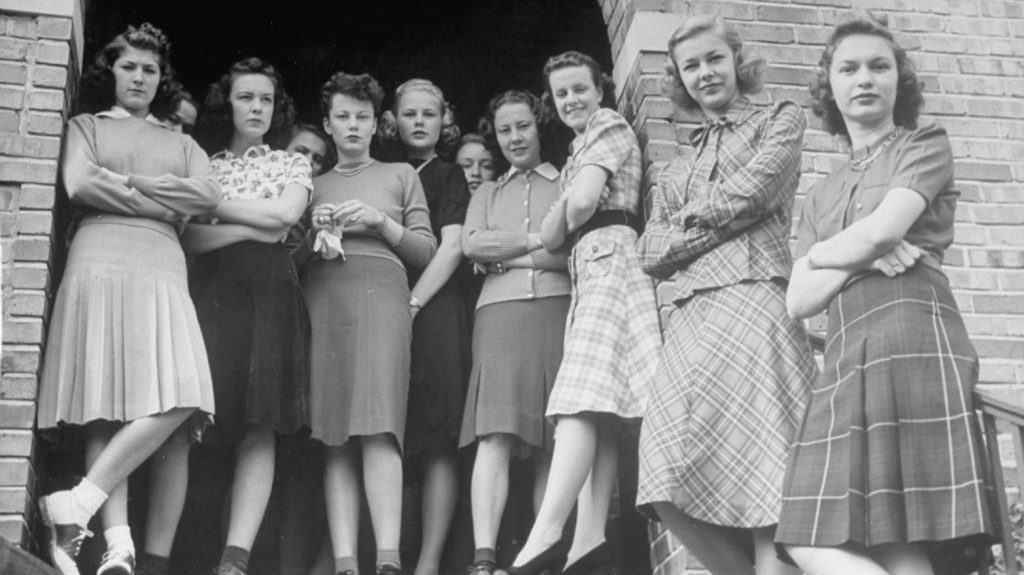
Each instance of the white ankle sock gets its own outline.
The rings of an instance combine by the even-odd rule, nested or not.
[[[108,495],[85,477],[75,487],[70,490],[71,499],[74,504],[74,511],[76,515],[76,522],[81,525],[87,525],[90,518],[95,515],[106,500]]]
[[[106,541],[108,550],[119,549],[127,549],[135,556],[135,547],[131,536],[130,527],[127,525],[118,525],[104,530],[104,537]]]

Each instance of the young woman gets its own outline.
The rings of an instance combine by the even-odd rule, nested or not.
[[[66,191],[76,210],[77,227],[53,310],[40,386],[38,425],[42,430],[68,424],[85,426],[87,474],[73,489],[39,498],[41,515],[50,532],[50,552],[55,566],[64,574],[77,574],[76,559],[90,519],[101,508],[108,549],[99,571],[106,574],[164,573],[184,503],[190,431],[197,433],[214,412],[212,383],[202,336],[188,292],[185,261],[176,230],[188,216],[210,212],[221,198],[206,154],[189,138],[159,122],[153,114],[168,116],[178,107],[167,39],[160,30],[145,24],[127,29],[104,47],[84,76],[80,101],[88,113],[74,117],[69,124],[62,169]],[[135,570],[135,551],[127,521],[127,476],[159,448],[152,473],[145,553]],[[172,441],[164,443],[193,413],[200,415]]]
[[[309,162],[303,156],[272,148],[290,133],[294,110],[274,67],[256,58],[247,58],[236,63],[209,91],[200,130],[208,136],[211,148],[222,150],[211,157],[225,199],[212,214],[214,223],[189,225],[184,237],[185,248],[197,255],[190,282],[209,356],[219,412],[209,437],[211,443],[235,446],[235,465],[227,537],[217,573],[247,573],[250,552],[269,500],[274,474],[276,434],[290,435],[308,424],[308,354],[309,320],[295,268],[283,238],[305,210],[312,186]]]
[[[956,199],[951,148],[945,130],[931,122],[918,124],[922,90],[906,51],[895,42],[883,19],[865,13],[838,25],[827,42],[812,92],[815,110],[830,131],[849,142],[851,158],[808,192],[798,229],[797,258],[786,298],[792,316],[804,318],[829,309],[823,374],[813,387],[804,421],[794,445],[783,489],[783,504],[776,539],[807,574],[932,574],[927,550],[936,551],[952,573],[959,557],[973,555],[972,572],[992,533],[981,464],[982,449],[970,394],[978,375],[978,361],[940,262],[953,239]]]
[[[381,132],[394,134],[404,148],[405,156],[418,174],[426,196],[433,233],[438,243],[437,252],[424,271],[409,273],[411,289],[410,310],[414,318],[405,451],[406,458],[423,464],[421,545],[415,575],[436,575],[452,521],[458,494],[457,458],[456,451],[470,368],[470,328],[462,285],[456,273],[464,263],[460,241],[470,194],[462,168],[437,157],[440,149],[450,149],[458,138],[459,130],[440,89],[428,80],[412,79],[397,87],[392,111],[385,113]]]
[[[763,61],[746,56],[738,32],[720,18],[699,15],[688,18],[670,38],[666,88],[677,106],[688,112],[700,111],[707,119],[690,137],[696,153],[687,160],[677,159],[656,186],[651,217],[637,247],[644,271],[659,279],[675,278],[675,290],[662,355],[641,430],[638,506],[664,524],[714,574],[793,572],[776,558],[773,536],[781,504],[781,486],[788,450],[797,429],[816,366],[804,329],[786,313],[785,286],[792,265],[788,246],[792,205],[799,178],[805,118],[799,104],[784,100],[769,106],[756,106],[744,96],[760,89]],[[750,531],[756,552],[749,558],[734,528]]]
[[[514,453],[535,460],[534,511],[538,508],[547,478],[549,458],[553,444],[553,428],[543,413],[562,358],[562,346],[571,285],[567,271],[567,249],[549,253],[540,242],[540,223],[561,194],[557,169],[541,160],[540,119],[544,117],[542,100],[528,92],[508,91],[491,100],[486,120],[511,168],[496,184],[484,183],[471,201],[463,239],[463,251],[487,274],[477,306],[473,343],[473,366],[460,443],[463,447],[478,442],[471,490],[475,555],[471,571],[476,575],[492,574],[496,567],[496,541],[509,490],[509,460]]]
[[[605,539],[605,525],[617,468],[617,427],[620,419],[641,417],[662,342],[652,281],[641,272],[634,245],[641,225],[641,155],[635,135],[624,118],[612,110],[599,107],[605,90],[613,88],[593,59],[577,52],[568,52],[549,59],[544,70],[549,97],[562,121],[576,133],[569,159],[561,174],[562,195],[542,223],[540,239],[548,251],[564,246],[571,233],[577,238],[568,262],[573,285],[562,363],[545,413],[557,421],[555,446],[547,488],[533,528],[510,573],[536,574],[568,563],[567,573],[585,573],[614,564],[614,557]],[[574,538],[568,554],[558,543],[577,496],[579,500]]]
[[[361,451],[363,479],[376,541],[378,573],[401,573],[399,551],[402,499],[402,450],[409,384],[412,314],[406,269],[425,269],[436,249],[423,188],[414,168],[406,164],[377,162],[368,155],[384,94],[371,76],[337,73],[324,84],[320,95],[325,129],[333,140],[339,161],[335,168],[316,179],[307,248],[313,247],[316,234],[341,226],[344,257],[316,260],[305,269],[303,281],[313,322],[312,381],[312,434],[327,446],[324,482],[333,552],[336,558],[336,573],[357,575],[356,552],[360,498],[358,464]]]
[[[488,146],[486,139],[482,135],[475,133],[469,133],[462,136],[455,157],[455,163],[459,165],[464,169],[467,182],[471,193],[475,193],[482,183],[494,181],[497,175],[494,155]]]
[[[326,134],[317,126],[305,123],[298,123],[292,128],[290,139],[285,149],[289,152],[303,156],[309,161],[314,178],[333,166],[334,161],[332,143]]]

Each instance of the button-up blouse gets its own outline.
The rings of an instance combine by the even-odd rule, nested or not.
[[[569,158],[562,171],[562,189],[568,189],[570,183],[585,165],[598,165],[610,174],[606,184],[608,191],[598,209],[603,210],[624,210],[639,215],[640,203],[640,186],[643,173],[641,152],[635,134],[627,121],[616,111],[602,107],[589,118],[585,131],[574,139],[571,145]]]
[[[534,268],[509,268],[502,274],[487,274],[476,308],[489,304],[506,301],[568,295],[572,289],[567,270],[567,249],[560,249],[553,252],[541,249],[528,252],[528,234],[540,232],[541,222],[561,193],[557,169],[546,163],[533,170],[519,170],[514,167],[495,182],[485,182],[471,198],[463,230],[462,245],[467,257],[479,263],[499,262],[529,253],[533,262]]]
[[[741,97],[723,117],[707,121],[691,134],[691,143],[697,151],[690,160],[676,159],[662,174],[654,191],[652,213],[638,245],[641,267],[654,278],[667,279],[676,274],[676,292],[673,300],[678,306],[698,291],[728,286],[747,280],[788,279],[791,269],[791,254],[788,246],[792,205],[800,173],[800,160],[806,119],[799,105],[787,100],[768,106],[758,106]]]
[[[311,166],[308,160],[303,156],[283,150],[272,150],[266,144],[249,147],[240,157],[227,150],[221,151],[210,158],[221,186],[223,200],[243,199],[278,199],[287,185],[299,184],[309,192],[312,188],[311,173]]]

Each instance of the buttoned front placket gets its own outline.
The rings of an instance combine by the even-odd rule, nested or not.
[[[532,184],[532,178],[535,172],[532,170],[526,170],[524,175],[526,179],[523,195],[523,203],[525,215],[524,222],[525,232],[529,237],[530,229],[530,203]],[[527,270],[527,280],[529,284],[527,295],[529,299],[533,299],[536,293],[535,284],[535,270],[531,268]]]

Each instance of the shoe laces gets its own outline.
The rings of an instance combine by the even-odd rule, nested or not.
[[[126,557],[134,557],[134,555],[130,549],[126,548],[112,548],[114,549],[109,549],[102,555],[101,562],[102,564],[115,559],[123,559]]]
[[[72,558],[77,558],[85,539],[93,536],[94,534],[84,527],[76,526],[79,530],[76,535],[64,543],[61,547],[68,556]]]

